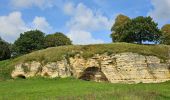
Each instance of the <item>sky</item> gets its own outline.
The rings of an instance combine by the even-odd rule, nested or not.
[[[73,42],[73,44],[90,44],[107,43],[111,42],[110,34],[111,34],[110,30],[112,26],[117,15],[123,14],[132,18],[139,16],[151,16],[154,20],[154,21],[158,23],[160,28],[165,24],[170,23],[170,0],[0,0],[0,37],[9,42],[12,43],[18,38],[20,34],[26,31],[38,29],[47,34],[52,34],[56,32],[61,32],[68,36]]]

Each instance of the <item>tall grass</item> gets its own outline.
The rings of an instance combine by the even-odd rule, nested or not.
[[[71,78],[62,79],[56,78],[58,79],[32,78],[34,79],[22,80],[13,80],[0,82],[0,100],[169,100],[170,98],[170,82],[155,84],[130,84],[132,85],[126,84],[117,84],[103,83],[89,82],[78,80]]]

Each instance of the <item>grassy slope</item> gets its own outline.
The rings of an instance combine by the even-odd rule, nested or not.
[[[93,56],[95,54],[101,54],[107,52],[108,54],[117,53],[128,52],[132,52],[141,54],[146,55],[151,55],[156,56],[164,60],[168,59],[168,55],[169,47],[166,45],[142,45],[123,43],[114,43],[110,44],[101,44],[95,45],[77,46],[67,46],[55,47],[42,50],[38,51],[22,56],[12,60],[2,61],[0,63],[0,80],[7,79],[5,78],[10,78],[10,75],[9,75],[15,64],[22,62],[29,61],[34,61],[32,60],[39,61],[50,62],[57,61],[63,59],[63,55],[64,56],[68,57],[73,56],[77,53],[82,52],[82,55],[86,58]]]
[[[10,74],[12,70],[14,65],[20,62],[36,60],[39,61],[46,61],[44,62],[61,60],[63,57],[63,55],[72,56],[81,51],[83,52],[82,55],[87,58],[97,53],[100,54],[107,52],[110,54],[112,53],[131,52],[137,53],[145,55],[151,55],[156,56],[163,59],[168,59],[168,53],[169,47],[165,45],[141,45],[122,43],[117,43],[113,44],[102,44],[98,45],[76,46],[69,46],[50,48],[43,50],[38,51],[13,59],[0,62],[0,100],[15,100],[13,99],[20,100],[30,100],[55,99],[59,99],[63,100],[65,99],[69,100],[82,99],[96,100],[94,99],[103,100],[101,99],[107,100],[111,100],[115,99],[122,100],[126,99],[127,100],[156,100],[154,99],[160,100],[165,99],[170,100],[170,82],[163,83],[157,84],[139,84],[135,85],[119,84],[99,83],[91,82],[87,82],[79,80],[71,79],[44,79],[40,78],[36,79],[20,80],[10,80]],[[1,81],[5,79],[7,81]]]
[[[18,80],[12,81],[14,80],[0,82],[0,99],[5,100],[170,100],[170,82],[163,83],[157,84],[135,84],[131,85],[125,84],[117,84],[103,83],[87,82],[79,80],[69,78],[65,79],[46,79],[40,78],[38,79]]]
[[[95,54],[102,54],[106,52],[110,53],[108,54],[114,53],[131,52],[137,53],[145,55],[151,55],[156,56],[162,59],[167,59],[168,57],[168,53],[169,47],[166,45],[140,45],[136,44],[122,43],[114,43],[110,44],[106,44],[88,45],[82,46],[78,45],[74,46],[67,46],[55,47],[42,50],[34,52],[24,56],[20,57],[14,60],[17,62],[18,61],[33,61],[31,60],[43,61],[48,62],[55,61],[63,59],[63,55],[72,56],[76,54],[77,53],[82,52],[82,55],[86,58],[93,56]]]
[[[13,66],[12,61],[10,60],[6,60],[4,61],[0,61],[0,83],[2,80],[6,80],[11,78],[10,73],[12,72]]]

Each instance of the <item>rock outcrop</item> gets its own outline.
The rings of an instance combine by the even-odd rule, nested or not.
[[[46,64],[42,64],[42,62],[38,62],[34,61],[33,62],[23,63],[16,65],[14,70],[11,74],[13,78],[22,77],[20,78],[25,78],[37,76],[50,77],[50,78],[61,77],[68,77],[72,76],[79,79],[87,80],[91,80],[99,82],[103,82],[104,81],[114,83],[155,83],[164,82],[170,80],[170,65],[169,61],[165,61],[165,63],[162,63],[161,59],[158,58],[154,56],[146,56],[135,53],[134,53],[126,52],[128,53],[112,54],[111,55],[105,54],[100,54],[102,55],[97,54],[92,57],[87,59],[83,58],[79,53],[75,56],[67,59],[61,60],[63,61],[50,62]]]

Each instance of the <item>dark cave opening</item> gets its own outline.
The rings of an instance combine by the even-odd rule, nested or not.
[[[108,81],[108,80],[104,74],[100,69],[101,68],[95,67],[88,67],[88,69],[87,67],[79,78],[80,79],[88,81],[92,81],[103,82]]]
[[[24,79],[25,79],[27,78],[23,75],[18,75],[17,78]]]

